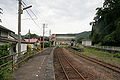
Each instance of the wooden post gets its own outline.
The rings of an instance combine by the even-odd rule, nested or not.
[[[21,55],[21,20],[22,8],[22,0],[17,0],[19,1],[19,5],[18,16],[18,57],[22,56]]]
[[[12,73],[14,70],[14,55],[12,55]]]
[[[41,35],[40,37],[40,56],[41,54]]]
[[[43,24],[43,51],[44,49],[44,43],[45,35],[44,37],[45,33],[45,24]]]

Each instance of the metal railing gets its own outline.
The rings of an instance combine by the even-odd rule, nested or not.
[[[109,50],[111,50],[120,51],[120,47],[108,46],[92,46],[90,47],[97,48]]]

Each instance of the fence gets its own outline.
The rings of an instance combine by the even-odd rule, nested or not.
[[[97,48],[109,50],[120,51],[120,47],[108,46],[92,46],[90,47]]]
[[[87,47],[96,48],[96,49],[108,51],[113,52],[120,52],[120,47],[110,46],[84,46]],[[77,45],[77,47],[82,47],[82,45]]]
[[[26,52],[28,51],[24,51],[20,53],[21,55],[19,58],[18,53],[9,55],[8,56],[0,57],[0,61],[5,61],[5,63],[1,64],[0,65],[0,71],[1,69],[2,68],[6,67],[6,68],[1,71],[0,74],[0,76],[3,72],[7,72],[9,69],[12,73],[14,71],[17,66],[18,69],[19,66],[18,65],[22,62],[26,60],[34,55],[38,54],[38,51],[30,50],[32,51]],[[8,65],[10,67],[7,67]],[[23,53],[24,53],[24,54],[23,55]]]

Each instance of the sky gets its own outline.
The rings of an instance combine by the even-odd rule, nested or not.
[[[30,28],[31,33],[34,33],[38,35],[42,35],[43,31],[43,25],[45,22],[46,26],[45,31],[45,35],[49,35],[49,30],[51,30],[52,34],[61,34],[74,33],[78,33],[86,31],[91,31],[92,28],[93,27],[88,24],[91,22],[92,22],[96,12],[96,8],[98,7],[102,7],[104,0],[21,0],[27,4],[27,6],[32,5],[32,8],[28,9],[27,9],[30,14],[34,20],[33,21],[27,13],[26,11],[23,11],[22,18],[21,34],[24,35],[28,33],[28,32]],[[9,29],[13,31],[17,34],[18,32],[18,0],[0,0],[0,8],[4,9],[3,10],[3,13],[0,17],[2,19],[2,23],[0,23],[0,24]],[[35,24],[34,21],[37,22]],[[34,14],[32,13],[33,11],[34,13]]]

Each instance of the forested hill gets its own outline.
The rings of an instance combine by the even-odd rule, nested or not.
[[[86,31],[81,33],[80,33],[75,36],[78,38],[90,39],[89,38],[89,37],[91,33],[91,31]]]
[[[94,17],[94,21],[90,23],[92,26],[91,38],[95,44],[99,44],[98,43],[101,45],[116,46],[120,46],[120,0],[105,0],[103,4],[103,7],[95,9],[97,10],[96,16]]]

